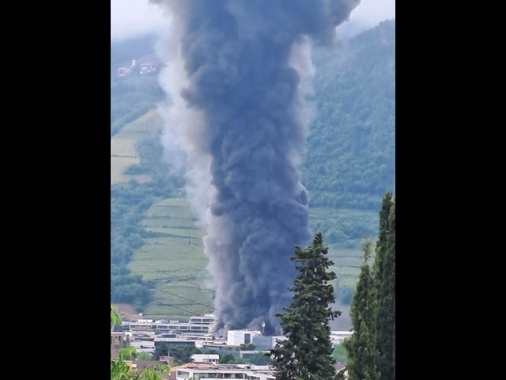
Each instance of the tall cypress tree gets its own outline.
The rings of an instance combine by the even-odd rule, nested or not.
[[[370,241],[367,241],[364,246],[364,261],[360,269],[360,273],[355,292],[351,303],[350,312],[351,320],[354,328],[354,332],[352,336],[344,341],[343,344],[348,353],[347,369],[349,374],[349,380],[379,380],[380,375],[377,369],[377,362],[378,352],[376,346],[375,321],[375,296],[373,276],[368,263],[372,250]]]
[[[375,253],[374,268],[374,276],[376,281],[375,288],[377,289],[383,272],[384,260],[385,253],[387,249],[388,245],[388,235],[390,230],[389,223],[390,211],[393,203],[392,198],[392,192],[389,191],[384,195],[379,213],[379,224],[378,235],[376,243]]]
[[[312,244],[305,249],[295,247],[295,254],[289,259],[296,262],[296,268],[299,273],[295,278],[293,287],[288,290],[294,292],[292,303],[283,313],[276,315],[281,318],[283,332],[287,339],[278,342],[275,348],[271,350],[273,365],[277,370],[276,380],[308,380],[306,379],[325,380],[331,379],[335,377],[334,359],[332,355],[333,349],[330,337],[329,319],[333,319],[341,315],[341,311],[333,311],[329,305],[335,303],[334,290],[331,281],[336,278],[336,274],[328,269],[334,263],[326,256],[329,248],[323,247],[323,239],[321,233],[317,233],[314,237]]]
[[[373,271],[371,271],[367,262],[370,256],[371,248],[371,243],[367,241],[364,250],[364,264],[362,265],[358,283],[352,302],[350,313],[355,332],[353,336],[344,343],[348,353],[348,367],[350,380],[362,380],[366,379],[383,380],[395,380],[395,202],[392,196],[392,192],[387,192],[383,198],[379,216],[379,230],[376,244]]]
[[[376,254],[375,278],[377,295],[376,296],[376,330],[378,354],[378,369],[381,374],[380,380],[395,380],[395,203],[392,199],[391,193],[387,193],[384,198],[381,212],[380,213],[380,232]]]

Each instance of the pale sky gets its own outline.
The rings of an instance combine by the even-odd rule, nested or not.
[[[168,23],[168,19],[160,7],[149,3],[149,0],[111,0],[111,38],[113,41],[132,36],[145,32],[154,32],[163,31]],[[352,11],[349,21],[342,24],[338,27],[338,36],[345,37],[368,28],[373,27],[383,20],[395,18],[395,0],[361,0],[360,4]]]

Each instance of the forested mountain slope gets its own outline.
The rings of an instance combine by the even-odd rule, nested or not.
[[[139,65],[148,62],[156,66],[161,66],[160,61],[155,52],[154,48],[156,41],[156,36],[149,34],[117,42],[111,44],[111,136],[115,135],[122,127],[143,115],[151,109],[156,108],[156,103],[164,99],[165,95],[158,83],[158,77],[157,73],[146,75],[136,75],[132,74],[125,77],[118,77],[118,69],[121,67],[130,67],[134,61]]]
[[[395,20],[381,22],[377,27],[357,35],[336,52],[314,50],[313,61],[316,70],[314,81],[316,110],[307,144],[307,152],[304,158],[301,170],[304,183],[310,193],[310,207],[329,207],[377,210],[383,196],[387,190],[395,191]]]

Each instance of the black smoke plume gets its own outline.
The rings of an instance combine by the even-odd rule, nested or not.
[[[163,46],[169,69],[161,78],[161,84],[171,95],[174,102],[167,118],[171,141],[187,152],[189,186],[187,193],[197,212],[201,213],[207,233],[204,239],[204,252],[209,258],[209,270],[215,295],[216,330],[242,329],[246,328],[260,330],[263,322],[265,334],[281,334],[279,319],[274,315],[290,304],[292,295],[287,289],[293,285],[295,266],[289,259],[293,254],[295,245],[304,246],[310,241],[307,191],[301,184],[297,167],[305,146],[309,116],[304,98],[304,77],[311,73],[308,45],[312,44],[329,46],[334,43],[336,26],[347,19],[360,0],[151,0],[167,12],[170,42]]]

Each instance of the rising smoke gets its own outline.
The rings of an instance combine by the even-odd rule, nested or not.
[[[265,334],[281,334],[279,320],[275,315],[291,303],[292,295],[287,289],[293,285],[295,266],[289,259],[293,254],[295,245],[305,246],[311,238],[308,225],[308,193],[301,183],[297,167],[304,150],[310,114],[305,100],[305,78],[312,73],[309,44],[329,46],[335,42],[335,27],[347,19],[360,0],[152,0],[168,13],[169,40],[164,44],[161,51],[168,67],[160,77],[161,84],[170,95],[173,104],[164,111],[167,121],[165,147],[184,150],[187,158],[186,172],[188,181],[187,195],[205,228],[204,252],[209,258],[208,270],[212,278],[212,288],[215,292],[215,312],[218,322],[214,329],[259,329],[265,320]]]

